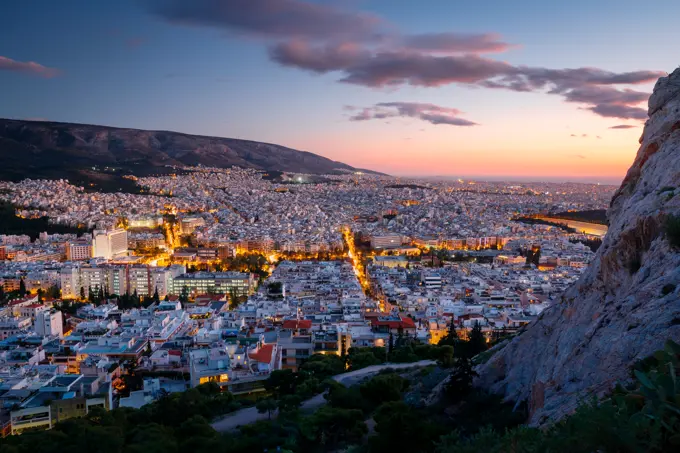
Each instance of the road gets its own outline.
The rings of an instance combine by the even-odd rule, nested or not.
[[[416,367],[423,367],[437,364],[430,360],[424,360],[418,362],[394,364],[386,364],[370,366],[362,369],[334,376],[334,380],[346,386],[353,386],[366,377],[375,374],[387,368],[396,369],[402,369]],[[249,407],[234,412],[227,415],[223,418],[215,421],[212,426],[217,432],[226,432],[236,430],[238,427],[254,423],[260,420],[267,420],[269,415],[259,413],[255,407]],[[307,411],[315,409],[326,403],[323,393],[302,402],[301,411]],[[271,416],[275,416],[274,412]]]

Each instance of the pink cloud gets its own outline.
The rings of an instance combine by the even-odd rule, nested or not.
[[[60,74],[59,69],[47,67],[35,62],[21,62],[0,55],[0,70],[23,73],[28,74],[35,75],[46,78],[51,78]]]

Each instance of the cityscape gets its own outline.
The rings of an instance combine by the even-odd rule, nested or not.
[[[47,218],[48,227],[81,228],[80,232],[1,235],[0,248],[3,299],[7,301],[0,324],[7,362],[2,371],[9,398],[17,398],[15,390],[34,387],[38,393],[21,392],[27,399],[10,400],[20,408],[10,412],[8,429],[14,434],[38,428],[50,428],[61,419],[31,415],[52,412],[60,403],[53,389],[54,379],[85,383],[94,391],[81,393],[84,414],[91,405],[138,408],[163,394],[213,381],[236,395],[262,391],[272,371],[289,369],[296,371],[312,354],[344,354],[352,348],[386,347],[398,334],[436,346],[455,324],[458,335],[465,338],[476,324],[489,342],[518,331],[546,310],[585,270],[607,229],[602,223],[568,220],[584,212],[603,212],[615,186],[569,183],[512,183],[456,180],[436,182],[357,173],[321,176],[322,182],[309,181],[310,175],[284,173],[276,183],[265,172],[236,168],[182,167],[167,175],[134,178],[142,194],[91,192],[62,180],[26,180],[0,183],[1,201],[15,207],[15,215],[24,220]],[[161,371],[188,376],[185,386],[172,377],[147,378],[140,389],[128,389],[120,371],[128,372],[131,358],[152,377]],[[570,221],[592,231],[570,227]]]
[[[679,2],[672,1],[483,2],[372,0],[120,0],[112,2],[34,0],[0,3],[0,202],[0,453],[596,453],[663,453],[680,451],[680,74],[677,58]]]

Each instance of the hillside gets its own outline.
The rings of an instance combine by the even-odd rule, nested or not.
[[[300,151],[278,145],[228,138],[200,136],[174,132],[127,129],[93,125],[0,119],[0,179],[18,180],[28,177],[39,178],[64,178],[102,183],[108,181],[117,184],[120,174],[134,174],[140,176],[148,174],[169,172],[169,166],[190,166],[201,165],[225,168],[235,166],[260,170],[316,174],[326,174],[358,170],[350,166],[309,152]]]
[[[680,68],[669,76],[659,79],[649,100],[649,114],[637,156],[625,179],[613,198],[608,213],[609,231],[594,261],[577,283],[565,292],[560,301],[542,314],[539,319],[488,361],[480,370],[479,385],[515,401],[528,400],[531,421],[536,424],[561,418],[575,409],[579,402],[609,392],[616,382],[629,381],[631,366],[663,347],[667,339],[680,340],[680,252],[677,247],[680,239],[680,167]]]

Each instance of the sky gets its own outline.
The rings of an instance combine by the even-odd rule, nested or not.
[[[0,2],[0,117],[85,123],[231,137],[268,142],[312,152],[358,167],[396,175],[619,182],[635,156],[646,114],[646,102],[656,80],[678,66],[680,1],[658,0],[652,3],[635,0],[573,0],[569,2],[485,0],[123,0],[96,2],[89,0]]]

